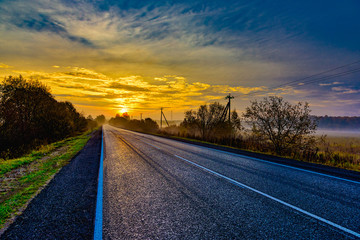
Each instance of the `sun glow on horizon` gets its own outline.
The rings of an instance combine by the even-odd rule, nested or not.
[[[129,109],[128,111],[128,108],[124,107],[122,108],[117,111],[121,114],[128,113]]]

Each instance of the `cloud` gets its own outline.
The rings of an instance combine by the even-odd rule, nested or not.
[[[27,12],[25,16],[21,18],[17,15],[11,18],[11,23],[20,28],[21,28],[33,31],[44,32],[48,32],[56,34],[64,38],[74,42],[80,43],[86,46],[90,47],[94,47],[93,43],[87,39],[83,37],[76,36],[69,33],[66,28],[61,22],[57,21],[50,16],[46,14],[34,12]]]
[[[343,94],[351,94],[360,93],[360,90],[358,89],[353,89],[346,87],[332,87],[331,89],[334,91],[339,92]]]
[[[132,85],[121,84],[121,83],[116,82],[112,82],[106,87],[113,89],[121,89],[131,91],[138,91],[136,92],[143,91],[147,91],[149,90],[141,87],[140,87]]]
[[[87,106],[101,104],[115,108],[120,104],[127,104],[136,109],[166,104],[183,108],[216,100],[223,100],[224,95],[230,92],[239,96],[234,101],[234,105],[242,109],[252,97],[261,97],[270,94],[267,90],[280,85],[350,62],[357,58],[358,46],[356,51],[347,51],[346,42],[332,41],[335,37],[317,38],[313,37],[316,30],[328,32],[335,36],[337,32],[347,32],[338,29],[336,20],[325,14],[336,10],[316,11],[324,7],[316,3],[312,9],[305,3],[273,3],[234,1],[180,1],[176,3],[164,1],[90,1],[36,0],[32,1],[12,0],[2,0],[0,4],[0,60],[17,67],[13,69],[1,67],[1,75],[18,73],[40,79],[51,86],[53,93],[75,95],[74,100],[78,105]],[[334,82],[275,89],[271,93],[285,95],[293,101],[304,100],[318,102],[325,99],[341,100],[349,95],[354,95],[357,90],[357,82],[350,87],[355,76],[338,78]],[[344,17],[354,17],[353,13],[345,14],[345,8],[335,8],[341,19],[348,22]],[[343,91],[329,90],[339,84],[348,89]],[[354,36],[347,41],[357,42],[358,36]],[[266,90],[250,97],[246,94]],[[318,28],[324,25],[333,27],[330,29]],[[344,95],[340,92],[353,93]]]
[[[85,78],[88,80],[95,79],[93,80],[102,81],[107,79],[109,78],[105,75],[101,73],[99,73],[95,71],[84,68],[78,67],[67,67],[71,69],[71,71],[69,72],[64,73],[64,74],[81,78]]]
[[[189,83],[185,77],[177,75],[168,75],[156,77],[167,80],[153,84],[146,81],[144,77],[140,76],[133,76],[117,78],[112,78],[92,70],[78,67],[68,67],[73,71],[69,72],[37,72],[31,71],[25,72],[21,72],[25,78],[35,78],[39,79],[48,85],[51,89],[53,94],[60,100],[70,100],[75,104],[98,107],[105,106],[112,108],[116,108],[120,105],[124,105],[131,109],[141,109],[146,110],[150,104],[152,108],[158,108],[165,104],[179,110],[188,108],[190,106],[196,106],[216,100],[222,99],[229,92],[245,94],[265,89],[264,87],[252,87],[221,85],[213,85],[206,83],[199,82]]]
[[[0,63],[0,68],[12,68],[12,66],[7,65],[3,63]]]
[[[343,84],[343,82],[333,82],[331,83],[320,83],[319,86],[327,86],[336,85]]]
[[[88,66],[97,66],[97,70],[104,70],[108,72],[114,72],[114,65],[119,67],[115,70],[124,73],[127,68],[126,75],[145,75],[154,77],[169,74],[183,75],[185,72],[190,81],[208,81],[220,84],[226,79],[227,83],[236,85],[238,76],[242,75],[243,81],[253,81],[264,78],[274,79],[287,74],[286,64],[278,62],[271,62],[260,59],[257,50],[249,43],[254,43],[252,36],[240,36],[212,27],[212,24],[204,24],[204,20],[220,19],[229,14],[226,9],[214,6],[202,7],[195,3],[185,2],[181,4],[169,5],[158,4],[152,7],[147,4],[138,4],[142,6],[127,11],[120,8],[111,7],[106,11],[98,11],[93,4],[83,1],[71,4],[65,4],[60,1],[49,2],[44,0],[39,0],[30,5],[20,1],[9,2],[7,7],[9,13],[21,13],[15,23],[20,28],[41,34],[27,37],[38,40],[23,46],[22,54],[34,55],[36,51],[39,58],[35,61],[40,61],[42,56],[52,59],[58,64],[66,65],[70,61],[79,59],[76,65],[81,62]],[[85,39],[97,47],[92,51],[87,51],[69,46],[67,43],[62,44],[56,39],[56,35],[87,47],[80,39]],[[243,4],[231,7],[231,18],[236,13],[235,8],[241,8]],[[57,54],[57,50],[42,52],[46,49],[66,49],[72,49],[68,52],[63,50]],[[14,25],[11,18],[3,22]],[[15,50],[21,43],[14,43]],[[248,24],[244,18],[240,24]],[[232,43],[238,42],[238,46]],[[143,67],[139,68],[140,63]],[[49,33],[54,35],[45,35]]]

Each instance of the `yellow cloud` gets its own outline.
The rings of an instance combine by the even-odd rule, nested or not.
[[[0,63],[0,68],[12,68],[12,66],[7,65],[3,63]]]
[[[219,85],[213,85],[198,81],[191,83],[184,76],[174,75],[167,75],[151,78],[157,82],[150,83],[145,77],[138,75],[114,78],[90,69],[79,67],[67,67],[68,71],[60,72],[19,71],[15,71],[27,78],[36,78],[47,84],[51,89],[52,93],[57,99],[65,101],[70,101],[85,111],[85,115],[92,114],[91,105],[95,108],[94,112],[98,113],[100,107],[104,108],[104,112],[108,113],[112,112],[114,116],[120,108],[126,107],[131,114],[143,113],[155,111],[161,107],[170,107],[181,116],[185,110],[197,108],[199,105],[216,101],[223,101],[225,95],[230,92],[234,95],[239,94],[246,94],[259,91],[266,90],[264,86],[254,87]],[[289,89],[282,89],[283,93],[289,91]]]
[[[154,80],[159,81],[160,81],[164,82],[168,80],[166,77],[155,77]]]

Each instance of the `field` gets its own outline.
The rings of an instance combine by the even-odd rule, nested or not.
[[[90,131],[81,135],[63,140],[49,145],[41,146],[38,150],[34,151],[26,156],[15,159],[5,160],[0,160],[0,228],[4,227],[4,224],[10,219],[14,217],[21,208],[24,208],[31,198],[38,193],[57,172],[71,160],[85,145],[90,138]]]
[[[318,151],[319,160],[318,162],[328,165],[353,170],[360,171],[360,135],[356,136],[357,135],[346,136],[334,135],[326,136],[325,141],[318,143],[319,153]]]

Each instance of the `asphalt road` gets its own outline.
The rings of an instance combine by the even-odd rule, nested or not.
[[[106,125],[104,129],[104,156],[103,239],[110,239],[358,239],[360,235],[360,183],[358,182],[314,173],[242,156],[149,135],[122,130]]]

